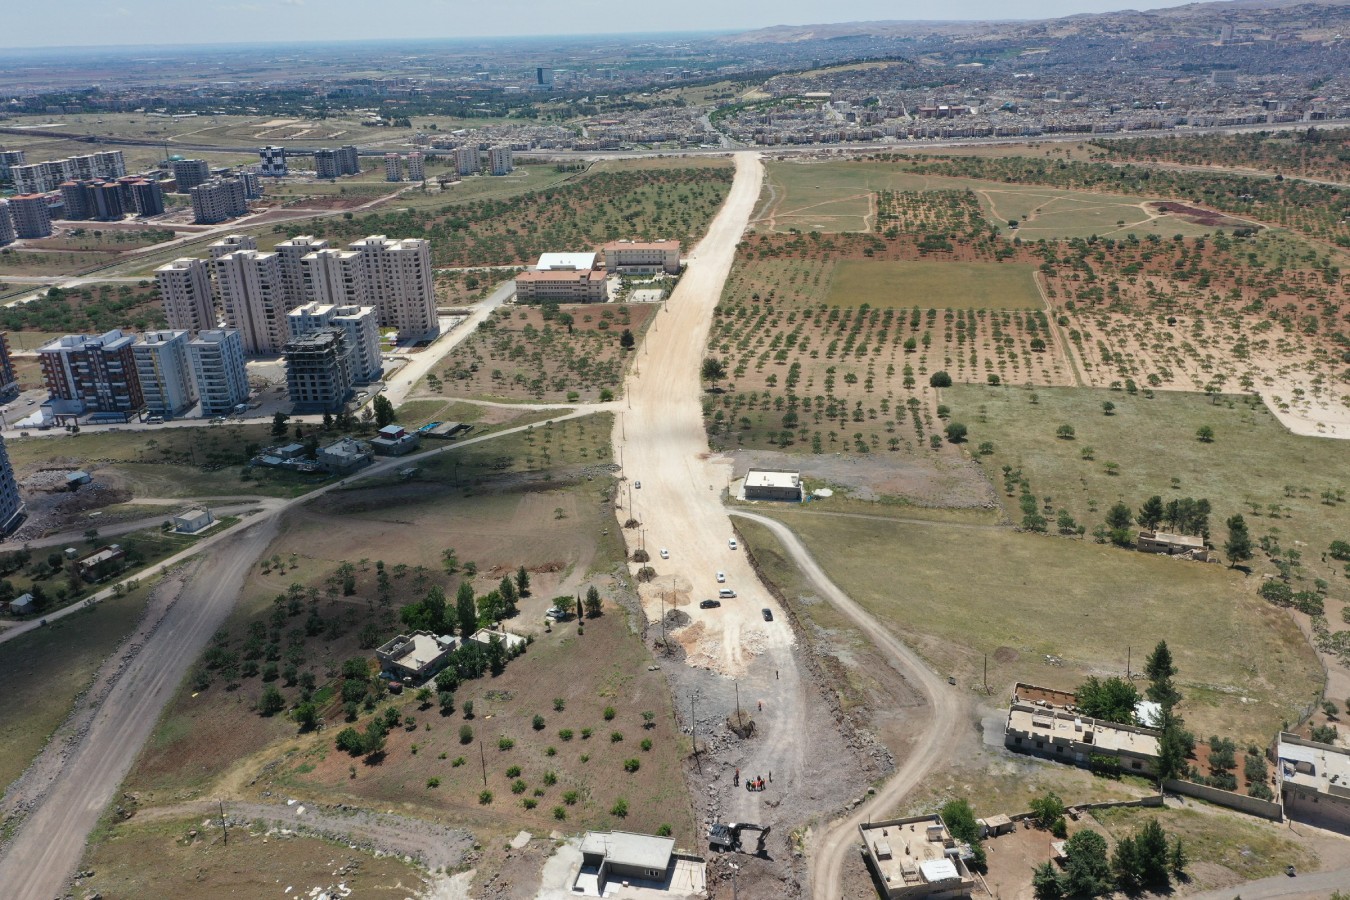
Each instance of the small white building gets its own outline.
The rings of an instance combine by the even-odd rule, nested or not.
[[[215,520],[210,510],[205,508],[194,508],[174,516],[171,521],[176,532],[186,534],[196,533],[210,526]]]
[[[26,593],[10,601],[9,606],[10,613],[14,615],[26,615],[35,612],[35,603],[31,593]]]
[[[763,499],[801,502],[802,492],[799,472],[794,471],[751,468],[747,473],[745,481],[745,498],[753,500]]]

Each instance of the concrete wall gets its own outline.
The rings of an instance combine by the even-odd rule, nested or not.
[[[1167,780],[1162,783],[1165,790],[1203,800],[1274,821],[1283,821],[1283,808],[1278,802],[1261,800],[1257,798],[1187,781]]]

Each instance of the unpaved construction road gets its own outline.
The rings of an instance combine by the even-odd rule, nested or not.
[[[252,526],[210,555],[156,625],[139,653],[131,658],[112,685],[82,741],[69,754],[49,790],[24,823],[0,861],[0,880],[8,900],[49,900],[63,894],[68,879],[82,858],[87,838],[108,805],[188,669],[233,608],[248,570],[275,536],[278,522],[274,517]]]

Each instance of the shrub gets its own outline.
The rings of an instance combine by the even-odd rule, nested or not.
[[[512,749],[514,746],[514,739],[507,737],[500,737],[497,743],[499,751],[506,751]]]
[[[556,820],[561,821],[566,820],[567,816],[566,809],[562,806],[555,806],[552,811],[553,816]]]
[[[616,715],[616,710],[611,706],[607,706],[603,712],[603,717],[606,721],[610,721],[614,719]]]
[[[439,787],[440,781],[439,777],[433,776],[427,779],[426,786],[429,789],[433,789]]]
[[[578,792],[574,790],[570,790],[565,792],[562,796],[564,803],[568,805],[575,805],[579,798]]]
[[[551,771],[548,771],[544,774],[542,779],[545,785],[552,786],[557,783],[558,778],[555,772]]]
[[[657,836],[665,837],[671,835],[673,830],[671,826],[663,823],[663,824],[659,826],[656,832]]]
[[[565,708],[565,700],[562,698],[554,698],[553,703],[554,712],[562,712]]]
[[[620,818],[625,818],[628,813],[628,804],[624,798],[619,798],[611,808],[610,811],[611,815]]]
[[[652,749],[653,743],[650,738],[645,738],[640,742],[640,746],[643,751],[649,751]]]
[[[460,756],[451,761],[452,768],[456,768],[464,766],[466,763],[466,757]]]
[[[514,765],[507,768],[505,772],[506,777],[515,779],[521,775],[521,767],[517,765]]]
[[[512,793],[518,795],[524,793],[527,788],[526,783],[520,779],[516,779],[511,786]]]
[[[462,745],[466,745],[472,742],[474,735],[472,727],[466,723],[461,725],[459,732],[459,740]]]
[[[617,743],[623,741],[623,736],[621,732],[617,731],[613,731],[610,735],[611,743]]]
[[[558,734],[559,738],[563,741],[571,741],[574,735],[573,729],[561,729]]]
[[[522,807],[527,810],[531,810],[537,807],[538,801],[532,798],[522,798]]]
[[[535,731],[540,731],[544,729],[546,723],[544,717],[541,715],[537,714],[532,717],[532,726]]]
[[[478,802],[482,805],[487,805],[491,803],[493,799],[493,793],[489,790],[482,790],[478,796]]]
[[[942,388],[951,387],[952,383],[952,379],[948,373],[940,370],[931,374],[929,381],[931,387],[938,388]]]
[[[557,752],[556,748],[552,746],[546,747],[545,754],[546,756],[551,757],[556,756]]]
[[[624,770],[629,773],[634,773],[640,769],[640,761],[636,758],[631,758],[624,761],[623,766]]]
[[[594,731],[590,728],[583,728],[581,731],[581,735],[582,739],[589,739],[592,735]]]

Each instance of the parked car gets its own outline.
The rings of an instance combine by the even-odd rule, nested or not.
[[[659,552],[660,558],[665,559],[669,559],[670,555],[668,549],[662,548]]]
[[[768,608],[762,608],[762,614],[764,621],[769,622],[773,622],[773,615],[772,611]]]
[[[716,581],[719,583],[725,583],[726,579],[725,573],[722,571],[716,571]]]
[[[640,489],[641,487],[641,481],[637,479],[634,483],[635,490],[636,489]]]
[[[710,609],[719,608],[721,605],[720,601],[712,599],[706,599],[700,602],[700,609]]]
[[[726,598],[733,598],[737,596],[734,590],[729,588],[719,589],[719,597]]]
[[[733,538],[728,541],[729,548],[732,550],[736,550],[738,546],[736,539]]]

